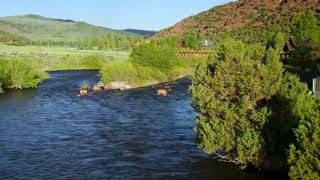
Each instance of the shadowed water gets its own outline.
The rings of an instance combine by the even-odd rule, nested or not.
[[[195,113],[191,106],[191,98],[188,92],[189,81],[187,79],[181,80],[172,85],[172,91],[168,97],[157,97],[153,88],[146,88],[121,92],[103,92],[96,94],[90,94],[86,97],[78,97],[78,90],[82,83],[87,82],[91,83],[97,82],[99,78],[96,71],[66,71],[64,72],[52,72],[47,80],[37,89],[9,92],[5,95],[0,97],[0,175],[1,179],[104,179],[108,178],[119,179],[244,179],[264,179],[262,177],[242,171],[228,164],[220,163],[210,159],[198,149],[193,142],[194,134],[193,130]]]

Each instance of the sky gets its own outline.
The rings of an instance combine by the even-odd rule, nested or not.
[[[130,28],[134,29],[153,30],[159,30],[166,28],[175,24],[181,20],[192,15],[194,15],[211,8],[217,5],[221,5],[233,1],[231,0],[2,0],[0,8],[0,16],[11,16],[29,14],[34,14],[48,17],[66,19],[70,19],[80,21],[84,21],[96,25],[116,29],[126,29]]]

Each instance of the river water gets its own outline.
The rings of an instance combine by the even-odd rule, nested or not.
[[[187,179],[265,179],[267,178],[243,171],[231,165],[218,162],[209,158],[197,148],[193,141],[195,135],[193,131],[195,113],[191,106],[191,98],[188,92],[189,81],[185,79],[172,84],[172,91],[168,97],[160,97],[156,96],[153,88],[147,88],[132,90],[125,92],[101,92],[97,94],[90,94],[86,97],[78,97],[78,90],[82,83],[86,82],[91,83],[98,81],[97,71],[66,71],[62,72],[51,72],[49,79],[44,82],[36,89],[9,92],[0,97],[0,179],[7,179]]]

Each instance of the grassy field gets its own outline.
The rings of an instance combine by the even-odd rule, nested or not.
[[[89,69],[100,69],[106,64],[114,62],[124,62],[128,60],[130,52],[123,51],[101,50],[79,50],[75,48],[56,47],[34,46],[11,46],[3,44],[0,44],[0,58],[10,60],[23,60],[34,68],[39,69],[43,69],[47,71],[60,70],[66,70]]]
[[[51,56],[58,57],[69,56],[67,55],[74,56],[85,56],[99,54],[105,57],[107,57],[117,59],[124,59],[122,60],[128,59],[129,55],[130,52],[123,51],[101,50],[80,50],[76,48],[55,47],[37,46],[11,46],[1,43],[0,44],[0,56],[11,57],[15,58],[16,57],[47,57]]]

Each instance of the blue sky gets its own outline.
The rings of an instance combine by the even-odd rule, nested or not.
[[[78,20],[101,26],[117,29],[133,28],[137,29],[154,30],[159,30],[170,26],[187,17],[208,9],[214,6],[223,4],[233,1],[231,0],[2,0],[0,8],[0,16],[10,16],[26,14],[35,14],[44,16],[57,18]]]

